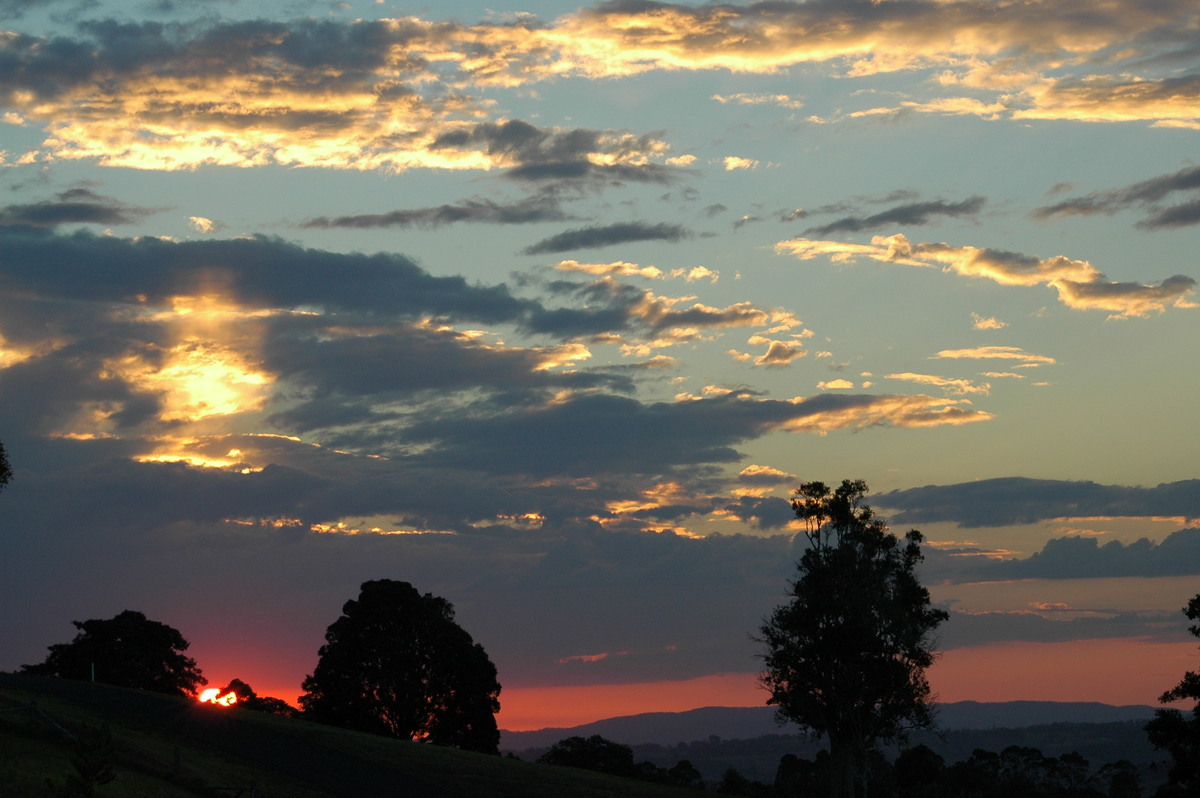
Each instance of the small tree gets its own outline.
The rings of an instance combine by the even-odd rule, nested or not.
[[[22,672],[85,681],[93,679],[102,683],[163,693],[193,697],[199,688],[207,683],[195,661],[184,654],[189,645],[179,631],[168,625],[147,619],[141,612],[126,610],[110,619],[95,619],[71,622],[80,631],[70,643],[51,645],[46,660],[38,664],[22,666]]]
[[[798,518],[804,520],[808,546],[797,564],[797,578],[790,584],[789,601],[777,608],[761,628],[765,671],[760,677],[781,722],[792,721],[829,740],[836,796],[865,795],[869,753],[878,742],[902,739],[907,729],[932,727],[931,693],[924,671],[935,660],[930,635],[949,616],[945,611],[932,608],[929,593],[919,582],[915,570],[921,559],[921,534],[913,529],[902,544],[862,501],[867,489],[866,482],[845,480],[836,491],[819,482],[803,483],[791,503]]]
[[[1173,760],[1173,766],[1169,774],[1170,785],[1179,788],[1179,795],[1193,795],[1200,790],[1200,672],[1187,671],[1178,685],[1162,694],[1159,699],[1162,704],[1183,700],[1198,701],[1187,717],[1181,711],[1171,708],[1157,709],[1155,718],[1149,722],[1145,728],[1150,741],[1155,747],[1169,752]],[[1191,634],[1200,638],[1200,593],[1189,600],[1188,604],[1182,611],[1193,624],[1188,628]]]
[[[345,603],[342,616],[328,627],[315,671],[304,680],[300,704],[306,717],[316,721],[355,730],[490,753],[498,753],[499,735],[494,716],[499,709],[500,688],[495,667],[484,650],[454,620],[453,606],[444,599],[419,592],[409,583],[387,580],[364,582],[358,599]]]

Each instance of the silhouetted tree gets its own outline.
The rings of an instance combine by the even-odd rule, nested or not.
[[[249,684],[235,678],[221,690],[221,695],[225,695],[231,692],[237,696],[237,702],[233,705],[234,707],[269,713],[291,718],[297,714],[293,707],[281,699],[268,696],[259,696]]]
[[[693,787],[699,787],[703,782],[703,777],[699,770],[694,767],[690,760],[685,759],[679,761],[667,771],[670,778],[671,782],[680,786]]]
[[[9,483],[12,477],[12,471],[2,442],[0,442],[0,491],[5,485]]]
[[[937,786],[943,777],[945,768],[945,759],[924,744],[900,752],[893,765],[893,778],[896,785],[896,795],[900,798],[928,798],[937,794]]]
[[[730,767],[724,773],[716,789],[717,794],[741,796],[748,796],[752,794],[753,786],[751,781],[734,768]]]
[[[1162,694],[1159,699],[1162,704],[1183,700],[1198,701],[1187,717],[1177,709],[1157,709],[1155,718],[1149,722],[1145,728],[1150,742],[1157,748],[1165,750],[1172,756],[1173,764],[1169,774],[1170,786],[1181,788],[1181,794],[1194,795],[1200,792],[1200,673],[1188,670],[1178,685]],[[1193,624],[1188,628],[1191,634],[1200,638],[1200,593],[1189,600],[1188,604],[1182,611]]]
[[[90,680],[113,685],[192,697],[202,685],[207,683],[195,661],[184,654],[189,645],[179,631],[168,625],[147,619],[141,612],[126,610],[108,620],[96,619],[72,622],[79,632],[70,643],[51,645],[46,660],[38,664],[21,666],[23,672],[83,681]]]
[[[304,715],[319,722],[367,732],[490,753],[498,752],[499,735],[494,715],[499,709],[497,671],[482,647],[454,621],[453,606],[443,598],[419,593],[410,583],[388,580],[364,582],[358,599],[345,603],[342,616],[328,627],[315,671],[304,680],[300,702]]]
[[[1140,775],[1137,767],[1130,761],[1125,758],[1102,766],[1094,778],[1100,792],[1108,798],[1141,798]]]
[[[901,739],[906,729],[931,727],[930,689],[924,671],[935,660],[930,637],[938,625],[948,619],[947,612],[932,608],[929,593],[919,582],[915,570],[921,559],[921,532],[910,530],[902,544],[862,501],[867,489],[866,482],[846,480],[834,491],[821,482],[802,483],[791,503],[797,516],[805,522],[808,545],[797,565],[797,578],[790,584],[789,601],[777,608],[761,628],[765,668],[760,678],[781,721],[793,721],[819,735],[828,735],[835,776],[834,796],[865,795],[869,753],[878,741]]]
[[[600,735],[593,735],[586,738],[582,736],[571,736],[557,742],[536,761],[542,764],[580,768],[619,776],[632,777],[636,772],[632,748],[605,738]]]

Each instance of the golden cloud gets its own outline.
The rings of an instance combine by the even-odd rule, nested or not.
[[[1178,275],[1168,278],[1158,285],[1112,282],[1089,262],[1060,255],[1048,258],[1040,258],[1009,251],[936,243],[912,243],[902,233],[889,236],[874,236],[869,245],[796,238],[775,244],[776,252],[792,254],[804,261],[823,256],[834,262],[851,262],[862,256],[881,262],[924,267],[938,267],[965,276],[986,278],[1003,285],[1016,286],[1046,285],[1055,288],[1063,304],[1076,309],[1101,309],[1111,311],[1113,318],[1139,317],[1166,310],[1170,306],[1181,308],[1196,307],[1189,298],[1195,291],[1196,282],[1192,278]]]

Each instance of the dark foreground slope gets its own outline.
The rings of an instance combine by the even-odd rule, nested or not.
[[[690,791],[502,758],[384,738],[255,712],[202,705],[183,699],[92,684],[0,673],[0,711],[0,726],[0,798],[51,795],[47,779],[61,785],[73,768],[70,762],[71,746],[50,720],[72,731],[87,727],[109,727],[116,746],[116,780],[98,790],[98,795],[119,798],[150,795],[163,798],[237,793],[212,788],[254,788],[263,798],[433,798],[582,797],[679,798]]]

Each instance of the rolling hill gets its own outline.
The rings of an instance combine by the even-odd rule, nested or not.
[[[72,745],[62,732],[107,727],[115,744],[116,780],[100,788],[97,794],[111,798],[192,798],[213,793],[252,795],[262,798],[553,798],[568,795],[583,798],[675,798],[700,793],[680,788],[628,780],[575,769],[554,767],[376,736],[245,710],[204,705],[186,699],[101,685],[15,674],[0,674],[0,798],[31,798],[54,795],[52,785],[61,785],[72,771]]]

